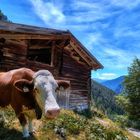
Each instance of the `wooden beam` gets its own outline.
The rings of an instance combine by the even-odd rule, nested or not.
[[[88,64],[90,67],[90,69],[96,69],[103,68],[102,64],[86,49],[76,38],[71,32],[69,32],[71,35],[71,42],[73,42],[73,43],[79,51],[81,55],[82,53],[83,57],[85,57],[86,62],[88,62]],[[98,64],[98,68],[97,66]]]
[[[26,41],[16,40],[12,40],[9,39],[5,40],[4,44],[5,44],[9,45],[7,44],[11,45],[11,44],[19,46],[27,46],[27,45]]]
[[[40,49],[51,48],[51,46],[47,46],[43,45],[44,46],[38,45],[32,45],[28,48],[31,49]]]
[[[69,44],[69,40],[67,39],[68,40],[63,40],[59,43],[56,43],[56,46],[59,48],[66,48]]]
[[[91,66],[91,62],[90,64],[89,61],[83,56],[82,52],[79,51],[74,43],[71,41],[70,43],[74,50],[84,59],[89,66]]]
[[[47,40],[55,40],[60,39],[65,40],[70,38],[70,36],[68,35],[53,35],[55,34],[49,35],[45,35],[31,34],[18,34],[20,33],[15,34],[3,33],[5,34],[0,34],[0,38],[11,39],[40,39],[44,40],[42,39]]]
[[[55,48],[56,46],[54,41],[53,40],[51,51],[51,66],[54,66],[54,60]]]
[[[63,64],[64,51],[64,47],[62,47],[61,50],[61,56],[60,61],[59,74],[61,75],[62,74]]]
[[[66,45],[64,49],[69,51],[69,52],[73,50],[73,49],[69,43],[67,46]]]

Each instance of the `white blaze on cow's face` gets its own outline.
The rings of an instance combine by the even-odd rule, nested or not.
[[[55,98],[56,96],[56,95],[55,91],[58,86],[56,81],[50,72],[46,70],[41,70],[36,73],[35,74],[33,78],[34,80],[34,87],[36,91],[36,99],[39,105],[42,109],[43,111],[44,109],[44,112],[47,118],[54,118],[59,114],[60,110],[60,109],[57,103]]]

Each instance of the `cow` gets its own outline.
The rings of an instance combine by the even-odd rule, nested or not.
[[[40,70],[36,72],[32,71],[31,69],[25,68],[18,68],[20,69],[16,69],[5,72],[0,73],[0,107],[5,107],[9,105],[14,109],[15,113],[18,118],[23,130],[22,129],[23,137],[29,137],[34,131],[32,124],[32,120],[35,118],[40,119],[42,115],[42,113],[44,114],[46,118],[52,119],[58,116],[59,112],[60,112],[60,108],[56,101],[56,94],[55,90],[57,90],[61,86],[65,88],[65,89],[69,87],[69,83],[63,80],[55,80],[52,74],[47,70]]]

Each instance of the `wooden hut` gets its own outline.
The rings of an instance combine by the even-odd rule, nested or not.
[[[95,70],[99,69],[103,67],[97,59],[78,41],[70,31],[64,31],[52,29],[31,26],[6,22],[0,21],[0,71],[6,71],[17,68],[24,67],[30,68],[36,71],[40,69],[46,69],[52,72],[56,80],[57,79],[62,79],[66,80],[70,82],[71,86],[67,91],[61,90],[57,95],[58,102],[61,106],[65,108],[76,109],[84,109],[89,107],[91,95],[90,90],[91,70]]]

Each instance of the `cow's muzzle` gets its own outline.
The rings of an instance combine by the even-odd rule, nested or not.
[[[55,118],[59,115],[60,111],[60,109],[54,109],[50,110],[47,110],[46,114],[46,118],[50,119],[54,119]]]

